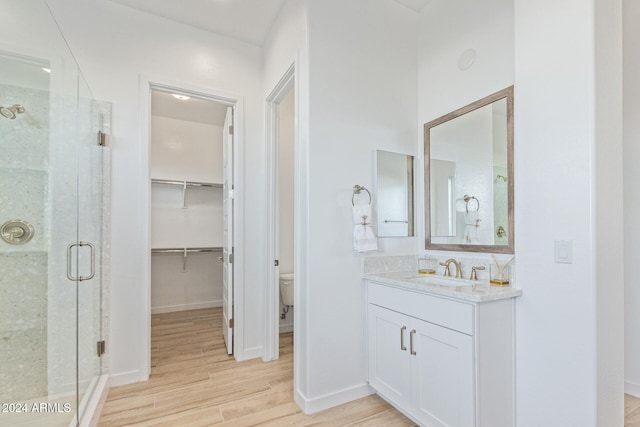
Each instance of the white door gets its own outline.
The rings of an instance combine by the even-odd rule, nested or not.
[[[414,354],[412,358],[413,398],[413,413],[419,422],[429,426],[448,427],[471,427],[475,426],[474,407],[474,388],[473,371],[474,367],[473,340],[471,336],[424,321],[413,319],[412,328],[409,332],[410,348]]]
[[[228,354],[233,354],[233,336],[234,290],[233,281],[234,277],[233,260],[234,237],[233,232],[233,157],[233,108],[228,107],[223,132],[223,171],[224,175],[223,192],[223,325],[222,325],[224,340],[226,345]]]
[[[410,411],[411,407],[411,364],[409,348],[409,335],[412,318],[400,313],[370,304],[368,316],[369,356],[369,384],[387,399],[403,410]]]

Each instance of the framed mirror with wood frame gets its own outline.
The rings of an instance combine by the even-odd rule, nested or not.
[[[500,253],[514,253],[514,164],[513,160],[514,142],[514,87],[510,86],[429,122],[424,125],[425,185],[425,249],[437,250]]]

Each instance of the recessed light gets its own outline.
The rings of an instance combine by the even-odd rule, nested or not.
[[[51,69],[43,67],[41,69],[46,72],[50,74],[51,73]]]
[[[173,97],[179,100],[183,100],[182,101],[190,99],[190,97],[185,95],[177,94],[172,94]]]

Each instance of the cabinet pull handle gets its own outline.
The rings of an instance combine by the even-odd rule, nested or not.
[[[411,355],[415,355],[417,354],[415,350],[414,349],[414,335],[416,332],[416,330],[415,329],[410,332],[410,351]]]
[[[406,351],[407,349],[404,343],[404,331],[407,329],[406,326],[403,326],[400,330],[400,347],[402,351]]]

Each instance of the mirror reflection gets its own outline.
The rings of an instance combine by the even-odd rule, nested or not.
[[[426,249],[458,250],[484,252],[513,253],[513,86],[425,124],[425,156],[426,234]]]
[[[378,237],[406,237],[414,235],[413,207],[413,168],[414,156],[378,150],[376,154],[376,173],[377,227]]]

